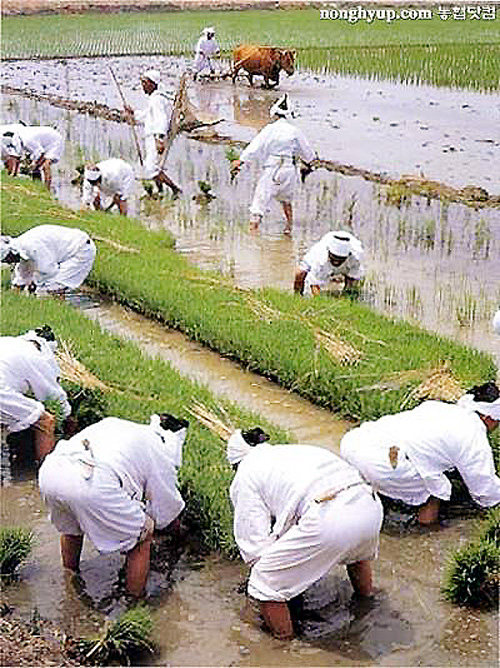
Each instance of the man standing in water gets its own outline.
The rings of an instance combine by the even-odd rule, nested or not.
[[[294,634],[288,602],[303,592],[336,565],[345,565],[354,590],[360,596],[372,595],[372,575],[370,562],[377,556],[383,514],[380,500],[356,469],[328,450],[310,445],[270,445],[264,442],[268,438],[259,428],[246,432],[236,431],[227,442],[227,459],[237,470],[230,488],[230,495],[234,510],[234,535],[244,561],[251,565],[248,594],[259,601],[261,614],[273,635],[284,640],[291,639]]]
[[[215,27],[209,27],[204,29],[196,45],[195,52],[195,58],[193,64],[194,79],[196,80],[197,76],[201,72],[207,67],[209,67],[211,76],[212,75],[216,74],[212,60],[214,56],[218,56],[220,53],[220,46],[218,42],[215,38]]]
[[[294,116],[286,93],[269,109],[272,122],[265,126],[243,151],[240,157],[232,162],[233,173],[237,172],[246,161],[257,160],[263,165],[263,172],[258,182],[250,208],[250,221],[252,229],[258,229],[264,215],[268,209],[271,199],[276,199],[281,203],[286,219],[285,233],[291,233],[293,221],[292,203],[299,181],[297,162],[300,157],[307,165],[315,158],[315,154],[304,134],[288,121]]]
[[[170,102],[166,96],[166,92],[160,80],[161,76],[159,71],[155,69],[149,69],[141,77],[141,84],[144,92],[149,98],[147,108],[141,112],[136,112],[129,106],[125,104],[125,110],[132,116],[145,124],[145,141],[146,155],[144,169],[146,179],[154,180],[160,194],[163,190],[165,184],[171,189],[174,196],[178,195],[183,191],[168,176],[164,170],[162,157],[166,147],[165,143],[172,111]]]

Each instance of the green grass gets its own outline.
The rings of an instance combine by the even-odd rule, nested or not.
[[[500,16],[494,20],[441,20],[435,4],[432,20],[397,21],[390,23],[376,21],[370,24],[364,21],[354,24],[339,20],[319,20],[319,9],[286,10],[206,11],[176,12],[57,15],[5,17],[2,22],[3,39],[2,48],[4,58],[48,58],[149,54],[192,55],[195,43],[204,25],[215,25],[224,56],[229,56],[234,46],[242,42],[274,45],[298,49],[298,67],[315,71],[337,72],[407,81],[419,81],[437,85],[495,89],[499,88]],[[59,35],[57,40],[52,39],[53,34]]]
[[[9,577],[14,575],[17,568],[21,564],[27,559],[31,552],[33,546],[34,538],[32,532],[26,528],[18,527],[13,528],[9,527],[2,527],[0,530],[0,576],[5,576]]]
[[[197,270],[170,249],[171,240],[166,235],[147,231],[136,221],[124,218],[117,226],[115,217],[97,213],[75,213],[58,205],[40,188],[5,178],[2,184],[4,231],[13,236],[31,227],[34,221],[81,227],[95,237],[109,238],[137,249],[140,253],[119,252],[105,242],[99,242],[95,266],[87,280],[101,291],[143,313],[185,333],[190,337],[297,392],[318,404],[355,419],[371,419],[399,410],[401,404],[422,379],[417,376],[446,362],[465,390],[471,385],[497,377],[493,358],[487,354],[424,331],[408,323],[391,320],[348,298],[334,299],[324,296],[307,301],[292,294],[270,289],[255,291],[238,289],[215,273]],[[344,365],[331,356],[314,334],[323,329],[355,347],[362,357],[357,363]],[[416,376],[395,375],[412,370]]]
[[[477,537],[470,541],[462,548],[453,553],[450,560],[442,589],[443,593],[448,600],[458,605],[478,608],[497,609],[499,600],[500,574],[500,509],[490,510],[486,520],[481,526]]]

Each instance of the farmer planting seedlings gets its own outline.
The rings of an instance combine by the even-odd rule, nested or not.
[[[106,212],[116,205],[121,215],[127,215],[128,203],[134,183],[134,175],[133,168],[124,160],[117,158],[111,158],[93,165],[89,165],[84,169],[83,180],[82,205],[93,205],[96,210],[103,209],[102,197],[111,198],[111,202],[105,207]]]
[[[495,471],[494,461],[487,435],[498,427],[500,420],[500,392],[495,383],[490,382],[472,388],[454,404],[437,401],[425,401],[414,409],[383,417],[375,421],[365,423],[347,433],[341,441],[341,455],[384,495],[418,507],[418,521],[425,526],[438,521],[440,500],[449,500],[451,495],[451,483],[444,472],[457,469],[474,500],[482,507],[491,507],[500,503],[500,479]]]
[[[39,225],[28,230],[16,238],[1,237],[0,256],[1,261],[14,266],[13,287],[22,290],[26,289],[34,294],[62,294],[81,285],[91,270],[95,259],[96,246],[87,233],[81,230],[57,225]]]
[[[141,77],[141,84],[144,92],[149,98],[146,110],[137,113],[129,106],[125,104],[125,110],[130,114],[132,118],[136,117],[140,121],[144,123],[146,156],[144,168],[145,172],[145,178],[153,180],[157,187],[159,193],[163,192],[163,186],[166,185],[171,189],[174,196],[180,195],[181,189],[167,175],[163,168],[163,162],[162,158],[166,147],[166,141],[172,109],[161,80],[161,76],[159,71],[155,69],[149,69]]]
[[[272,120],[250,143],[244,150],[239,158],[232,162],[232,172],[237,172],[246,161],[258,160],[263,166],[263,171],[256,187],[250,209],[250,224],[252,229],[258,229],[264,215],[268,209],[272,198],[281,203],[286,220],[285,232],[291,233],[293,221],[292,201],[296,193],[299,177],[297,163],[300,158],[307,164],[314,160],[315,154],[308,141],[301,131],[290,123],[293,113],[287,93],[271,107],[269,114]]]
[[[182,460],[182,448],[186,435],[187,421],[177,419],[168,414],[153,414],[149,426],[113,417],[108,417],[86,428],[68,440],[60,440],[51,455],[46,458],[39,472],[40,490],[49,507],[51,520],[61,534],[61,554],[63,567],[78,572],[84,535],[88,537],[98,551],[105,554],[119,550],[126,554],[126,586],[129,593],[135,596],[143,595],[150,567],[150,552],[154,529],[164,529],[177,518],[185,505],[177,486],[177,472]]]
[[[310,445],[271,445],[265,442],[267,435],[258,428],[245,432],[238,430],[230,437],[227,446],[227,458],[237,471],[230,488],[230,495],[234,510],[234,534],[242,557],[251,567],[247,594],[259,601],[261,614],[273,635],[284,640],[292,639],[294,632],[288,601],[299,595],[336,565],[345,565],[356,595],[367,596],[372,594],[371,561],[377,556],[383,513],[380,500],[356,469],[328,450]]]
[[[363,278],[364,270],[362,263],[363,248],[360,241],[349,232],[335,231],[326,234],[307,252],[300,263],[295,275],[294,284],[294,292],[308,297],[320,294],[322,287],[337,276],[344,277],[344,290],[350,290]]]
[[[40,461],[55,447],[55,417],[46,410],[42,402],[52,398],[60,403],[62,412],[66,419],[70,415],[71,409],[66,393],[59,383],[60,370],[55,355],[57,344],[51,327],[45,326],[15,337],[9,336],[0,336],[0,424],[7,434],[19,432],[30,428],[34,436],[35,457]]]

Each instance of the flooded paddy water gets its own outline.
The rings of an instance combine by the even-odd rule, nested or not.
[[[198,141],[180,135],[175,141],[168,160],[168,172],[184,189],[180,199],[145,200],[138,180],[131,209],[150,228],[167,228],[176,236],[176,248],[199,267],[219,270],[243,287],[275,286],[291,291],[295,266],[308,247],[330,228],[349,228],[361,239],[366,250],[367,278],[362,296],[373,308],[492,352],[500,364],[500,344],[491,331],[491,318],[500,301],[500,210],[446,203],[415,196],[405,199],[384,185],[319,169],[309,177],[296,202],[293,235],[284,236],[280,209],[275,205],[256,234],[248,230],[248,208],[259,169],[246,166],[231,185],[225,145]],[[336,570],[308,591],[305,603],[312,616],[304,621],[302,638],[285,645],[264,634],[238,588],[245,577],[245,566],[211,557],[201,560],[186,552],[158,560],[147,583],[159,652],[147,663],[192,666],[238,665],[343,666],[375,665],[492,666],[498,655],[498,616],[454,607],[441,600],[440,587],[448,553],[468,539],[475,520],[450,518],[440,532],[384,531],[374,578],[379,591],[369,607],[353,605],[343,570]],[[475,185],[499,195],[498,95],[458,91],[301,73],[284,80],[279,90],[291,93],[300,113],[296,123],[305,130],[321,157],[393,176],[424,173],[429,178],[459,187]],[[35,608],[41,616],[55,620],[67,633],[88,634],[102,625],[104,615],[115,617],[126,605],[115,588],[121,557],[101,557],[87,543],[84,550],[81,582],[68,581],[60,565],[57,533],[46,519],[32,473],[4,482],[1,522],[32,527],[38,539],[33,556],[21,572],[21,581],[6,591],[10,603],[27,618]],[[152,355],[161,355],[182,371],[209,385],[215,394],[236,395],[249,408],[290,429],[301,440],[334,448],[348,425],[184,340],[118,307],[102,304],[88,307],[88,313],[109,330],[134,339]],[[140,71],[157,65],[172,96],[186,60],[146,57],[85,60],[3,63],[4,82],[14,87],[120,107],[121,103],[107,67],[111,63],[129,103],[140,108],[146,103],[139,85]],[[140,171],[129,126],[73,112],[17,95],[3,95],[3,121],[53,125],[67,138],[64,158],[56,168],[55,193],[61,202],[78,207],[79,193],[70,183],[77,163],[114,156],[130,161]],[[279,93],[224,82],[189,84],[189,98],[199,108],[224,121],[216,126],[219,133],[246,142],[268,121],[268,109]],[[198,180],[208,181],[216,198],[204,206],[194,200]]]

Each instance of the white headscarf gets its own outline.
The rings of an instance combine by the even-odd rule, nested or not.
[[[145,78],[148,79],[157,85],[159,85],[161,79],[161,75],[159,71],[156,69],[150,69],[146,71],[141,75],[141,78]]]
[[[473,395],[469,394],[465,394],[458,400],[457,404],[465,410],[469,412],[476,412],[489,417],[500,422],[500,398],[499,398],[492,402],[479,401],[475,401]]]
[[[351,250],[351,243],[349,235],[339,232],[331,235],[328,240],[327,247],[329,251],[334,255],[340,257],[346,257],[350,254]]]
[[[19,336],[20,338],[28,340],[37,342],[43,349],[46,347],[53,353],[57,351],[58,344],[57,340],[53,340],[49,341],[44,337],[39,335],[33,330],[29,330],[29,331]]]
[[[205,34],[203,35],[207,36],[210,34],[215,35],[215,29],[212,25],[212,27],[207,27],[203,29],[202,34]]]
[[[269,114],[271,118],[274,116],[281,116],[290,119],[294,117],[294,112],[292,107],[289,101],[288,95],[286,92],[281,98],[277,100],[275,104],[270,108]]]
[[[84,173],[84,178],[90,181],[94,181],[98,179],[101,175],[101,173],[98,167],[96,166],[90,166],[85,168]]]
[[[230,437],[227,444],[227,458],[230,464],[237,464],[252,450],[252,446],[247,443],[243,437],[240,429],[238,429]]]

